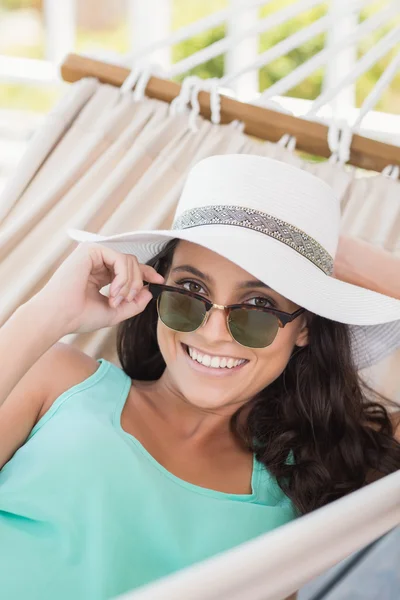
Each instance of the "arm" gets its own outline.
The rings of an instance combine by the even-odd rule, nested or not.
[[[147,287],[143,287],[143,280],[161,284],[165,279],[148,265],[140,265],[134,256],[126,255],[95,244],[80,244],[62,264],[42,290],[28,302],[20,307],[0,329],[0,469],[25,440],[35,423],[61,393],[89,376],[98,368],[98,362],[80,352],[57,342],[68,333],[84,333],[115,325],[142,312],[152,297]],[[111,283],[111,297],[106,299],[101,293],[101,288]]]
[[[400,299],[400,279],[399,275],[400,265],[400,260],[391,253],[364,241],[344,236],[341,236],[339,242],[337,253],[335,258],[334,275],[339,279],[395,298]]]
[[[0,387],[0,408],[14,388],[37,361],[42,356],[66,333],[59,327],[54,308],[50,307],[46,310],[35,302],[35,297],[29,302],[22,305],[0,329],[0,354],[1,364]]]
[[[336,277],[342,280],[395,298],[400,300],[400,259],[383,249],[358,239],[342,236],[341,235],[335,259],[334,272]],[[400,409],[390,415],[394,429],[395,438],[400,442]]]
[[[5,324],[0,330],[0,357],[2,365],[0,379],[0,469],[6,463],[25,440],[38,418],[41,410],[48,396],[48,387],[52,378],[57,376],[53,364],[51,348],[59,338],[61,334],[52,324],[51,312],[44,313],[43,309],[36,310],[34,302],[22,305]]]
[[[72,346],[60,343],[56,343],[38,359],[16,385],[8,397],[0,408],[0,469],[10,460],[13,455],[23,444],[34,426],[49,409],[55,400],[64,392],[86,379],[98,369],[98,362]]]

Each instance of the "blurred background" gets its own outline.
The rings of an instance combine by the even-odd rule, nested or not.
[[[334,55],[330,60],[273,100],[297,116],[305,113],[311,102],[328,86],[332,86],[381,40],[390,32],[400,32],[400,5],[398,1],[360,2],[356,0],[333,0],[326,2],[295,0],[275,0],[263,3],[243,0],[0,0],[0,192],[25,149],[27,141],[65,92],[67,85],[59,78],[59,64],[67,53],[73,51],[128,66],[138,63],[132,59],[141,49],[167,37],[172,33],[187,28],[187,34],[179,41],[160,48],[145,59],[162,66],[172,79],[181,81],[189,74],[196,74],[203,78],[218,77],[234,72],[255,60],[259,54],[276,45],[298,31],[308,27],[323,16],[336,12],[336,17],[328,28],[264,66],[247,73],[232,83],[233,91],[240,100],[253,101],[263,92],[331,44],[337,44],[361,23],[391,7],[386,17],[381,19],[373,29]],[[357,111],[399,49],[400,35],[395,35],[391,47],[352,84],[342,91],[324,111],[327,118],[332,112],[349,121],[354,120]],[[400,145],[400,73],[396,73],[364,123],[368,135]],[[267,27],[235,44],[187,70],[184,60],[228,35],[235,35],[265,22],[268,17],[272,18]],[[190,26],[209,18],[209,25],[199,33],[191,35]],[[224,10],[240,8],[244,4],[250,9],[237,16],[232,14],[221,20]],[[288,7],[290,18],[273,20],[274,15]],[[354,3],[354,12],[348,15],[348,7]],[[295,6],[296,15],[290,16],[290,7]]]

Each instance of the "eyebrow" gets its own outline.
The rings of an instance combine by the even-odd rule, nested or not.
[[[172,269],[172,272],[188,272],[192,274],[210,284],[213,282],[213,279],[196,268],[190,265],[181,265]],[[256,287],[260,287],[266,289],[271,290],[270,286],[258,280],[254,279],[239,283],[237,287],[240,289],[248,289]]]
[[[258,280],[249,280],[239,284],[238,287],[242,289],[247,289],[257,287],[261,287],[266,289],[271,290],[270,286]]]
[[[194,267],[190,265],[181,265],[172,269],[172,272],[188,272],[202,279],[208,283],[212,283],[212,278],[209,276],[201,272],[201,271]]]

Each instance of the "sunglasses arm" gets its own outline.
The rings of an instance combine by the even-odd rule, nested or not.
[[[284,326],[296,319],[299,316],[305,312],[305,308],[301,308],[299,309],[293,313],[288,313],[284,312],[276,311],[276,314],[280,320],[282,324],[282,326]]]

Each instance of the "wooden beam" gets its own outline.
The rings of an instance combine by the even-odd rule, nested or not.
[[[276,142],[286,133],[294,135],[297,141],[296,146],[298,150],[322,157],[328,158],[331,154],[327,141],[328,129],[325,125],[274,111],[266,108],[240,102],[222,95],[221,102],[221,123],[228,123],[236,119],[242,121],[245,125],[244,133],[261,139]],[[123,67],[113,65],[75,54],[69,54],[61,67],[61,75],[66,82],[74,82],[85,77],[93,77],[104,83],[120,87],[129,74],[129,70]],[[400,166],[400,147],[381,142],[355,134],[352,141],[349,164],[369,170],[380,171],[389,164]],[[180,93],[181,85],[173,81],[153,77],[149,80],[146,90],[146,95],[169,103]],[[204,117],[210,119],[210,93],[201,91],[199,95],[200,111]]]

